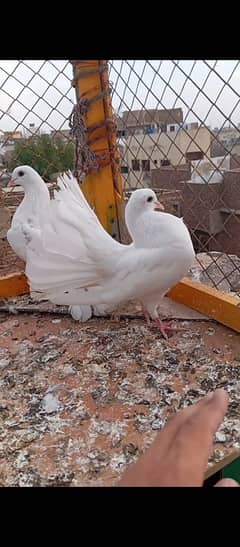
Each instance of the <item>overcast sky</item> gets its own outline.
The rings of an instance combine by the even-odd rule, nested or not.
[[[182,107],[184,116],[186,121],[202,121],[207,125],[220,127],[229,116],[233,124],[240,125],[240,61],[159,61],[110,61],[110,80],[114,87],[113,105],[116,110],[122,112],[128,109],[155,108],[165,108]],[[19,128],[28,127],[30,123],[34,123],[46,131],[53,129],[68,128],[68,118],[71,112],[75,98],[74,89],[71,88],[72,70],[72,65],[66,61],[0,61],[0,130],[4,131],[16,129],[19,123]],[[199,87],[203,91],[199,95]]]

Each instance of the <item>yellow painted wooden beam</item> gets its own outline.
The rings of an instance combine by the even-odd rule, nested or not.
[[[216,289],[211,288],[199,283],[192,281],[185,277],[178,285],[169,291],[168,296],[174,300],[187,306],[197,311],[240,333],[240,301],[236,297],[230,296]],[[29,293],[29,286],[25,275],[20,273],[15,273],[4,277],[0,277],[0,298],[8,298]]]
[[[169,291],[168,296],[174,300],[187,306],[209,317],[238,332],[240,332],[240,301],[238,298],[229,295],[218,290],[204,285],[200,283],[194,282],[187,278],[185,278]]]
[[[229,449],[229,451],[227,455],[221,460],[219,462],[215,462],[211,467],[207,468],[204,479],[206,480],[207,479],[213,475],[221,470],[221,471],[227,466],[234,462],[234,461],[240,457],[240,450],[233,449]]]
[[[3,277],[0,277],[0,298],[9,298],[22,295],[29,293],[29,287],[27,279],[24,274],[17,272],[19,273],[13,273]]]
[[[120,161],[118,148],[116,142],[116,134],[114,130],[108,131],[108,126],[103,126],[90,133],[88,144],[92,151],[97,152],[102,155],[104,152],[111,161],[107,166],[103,161],[99,170],[88,174],[82,186],[82,189],[87,199],[94,209],[103,227],[112,235],[117,231],[117,237],[119,233],[117,211],[117,194],[119,199],[123,197],[123,187],[120,166]],[[99,69],[107,65],[106,61],[93,60],[74,62],[74,73],[76,90],[79,97],[82,98],[90,99],[100,94],[109,87],[108,74],[107,68],[101,72],[94,72],[95,69]],[[86,117],[86,124],[87,128],[99,125],[107,119],[113,120],[113,115],[110,96],[106,96],[90,105]],[[94,140],[97,135],[98,139]]]

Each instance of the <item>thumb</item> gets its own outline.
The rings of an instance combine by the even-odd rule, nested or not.
[[[227,479],[223,479],[217,482],[216,485],[213,486],[217,487],[238,487],[239,485],[240,484],[236,481],[230,478],[225,478]]]

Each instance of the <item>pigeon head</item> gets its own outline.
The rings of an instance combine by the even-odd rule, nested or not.
[[[16,186],[20,185],[21,186],[26,190],[30,189],[33,185],[39,185],[39,183],[45,185],[44,182],[40,176],[32,167],[24,165],[25,166],[20,166],[14,169],[12,173],[11,179],[8,184],[8,186]]]
[[[126,206],[125,211],[125,222],[129,233],[134,241],[136,240],[136,234],[142,230],[142,221],[145,217],[145,222],[151,221],[150,220],[151,215],[157,213],[154,213],[155,209],[165,210],[164,209],[163,205],[159,202],[155,193],[152,189],[148,188],[135,190],[132,194]]]
[[[152,189],[146,188],[148,189],[140,189],[136,190],[132,193],[127,205],[127,208],[134,210],[139,213],[147,211],[152,211],[156,209],[164,210],[164,206],[159,202],[155,193]]]

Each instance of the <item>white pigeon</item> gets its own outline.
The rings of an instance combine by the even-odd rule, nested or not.
[[[48,189],[39,174],[34,171],[30,166],[21,166],[13,171],[9,186],[21,185],[24,190],[24,197],[13,216],[11,226],[7,233],[7,238],[10,245],[16,254],[24,261],[26,261],[27,236],[23,229],[23,225],[29,225],[35,228],[39,228],[44,222],[48,221],[50,198]],[[34,183],[32,185],[31,174],[34,174]]]
[[[189,243],[190,235],[183,221],[183,218],[179,218],[167,213],[161,214],[161,219],[155,216],[151,218],[151,222],[149,223],[146,215],[144,219],[142,223],[142,217],[138,213],[138,208],[141,207],[141,199],[145,199],[148,203],[155,203],[155,209],[164,211],[164,207],[157,199],[155,193],[149,189],[139,189],[134,192],[131,197],[126,206],[125,213],[125,222],[135,247],[140,248],[169,247],[169,252],[175,238],[176,231],[180,230],[180,236]],[[154,293],[151,297],[147,295],[147,300],[143,297],[141,300],[142,309],[149,327],[151,323],[151,318],[156,318],[157,311],[160,302],[164,295],[176,284],[171,284],[166,291],[160,294],[160,298],[158,302]],[[166,331],[170,331],[179,330],[173,328],[171,324],[164,324],[157,316],[157,322],[164,337],[166,337]],[[193,259],[195,255],[193,247],[191,242],[192,253]],[[187,269],[177,281],[177,282],[187,273]],[[175,264],[177,274],[178,265]],[[174,261],[174,255],[172,257]]]
[[[24,165],[18,167],[13,171],[9,186],[14,186],[19,185],[23,187],[24,191],[24,197],[18,208],[13,216],[11,226],[7,233],[7,238],[10,245],[14,252],[26,263],[26,250],[28,242],[28,235],[25,228],[29,226],[33,228],[39,229],[49,222],[50,217],[54,227],[54,209],[55,205],[54,200],[50,200],[50,196],[47,186],[41,177],[32,167]],[[75,320],[86,321],[92,316],[92,307],[83,305],[85,306],[70,306],[69,311]],[[70,185],[68,190],[71,191]]]
[[[24,228],[28,237],[26,273],[31,289],[32,295],[36,298],[44,297],[56,304],[104,306],[108,310],[132,300],[140,300],[149,316],[157,322],[162,333],[166,338],[164,326],[159,317],[158,310],[160,299],[186,274],[192,263],[195,255],[190,235],[182,219],[169,214],[155,211],[155,207],[160,205],[155,194],[150,188],[133,192],[126,209],[126,218],[128,227],[134,243],[126,246],[117,242],[105,231],[87,202],[73,176],[69,172],[58,179],[59,192],[55,194],[54,231],[50,223],[37,230],[28,224]],[[69,184],[75,191],[69,192]]]

